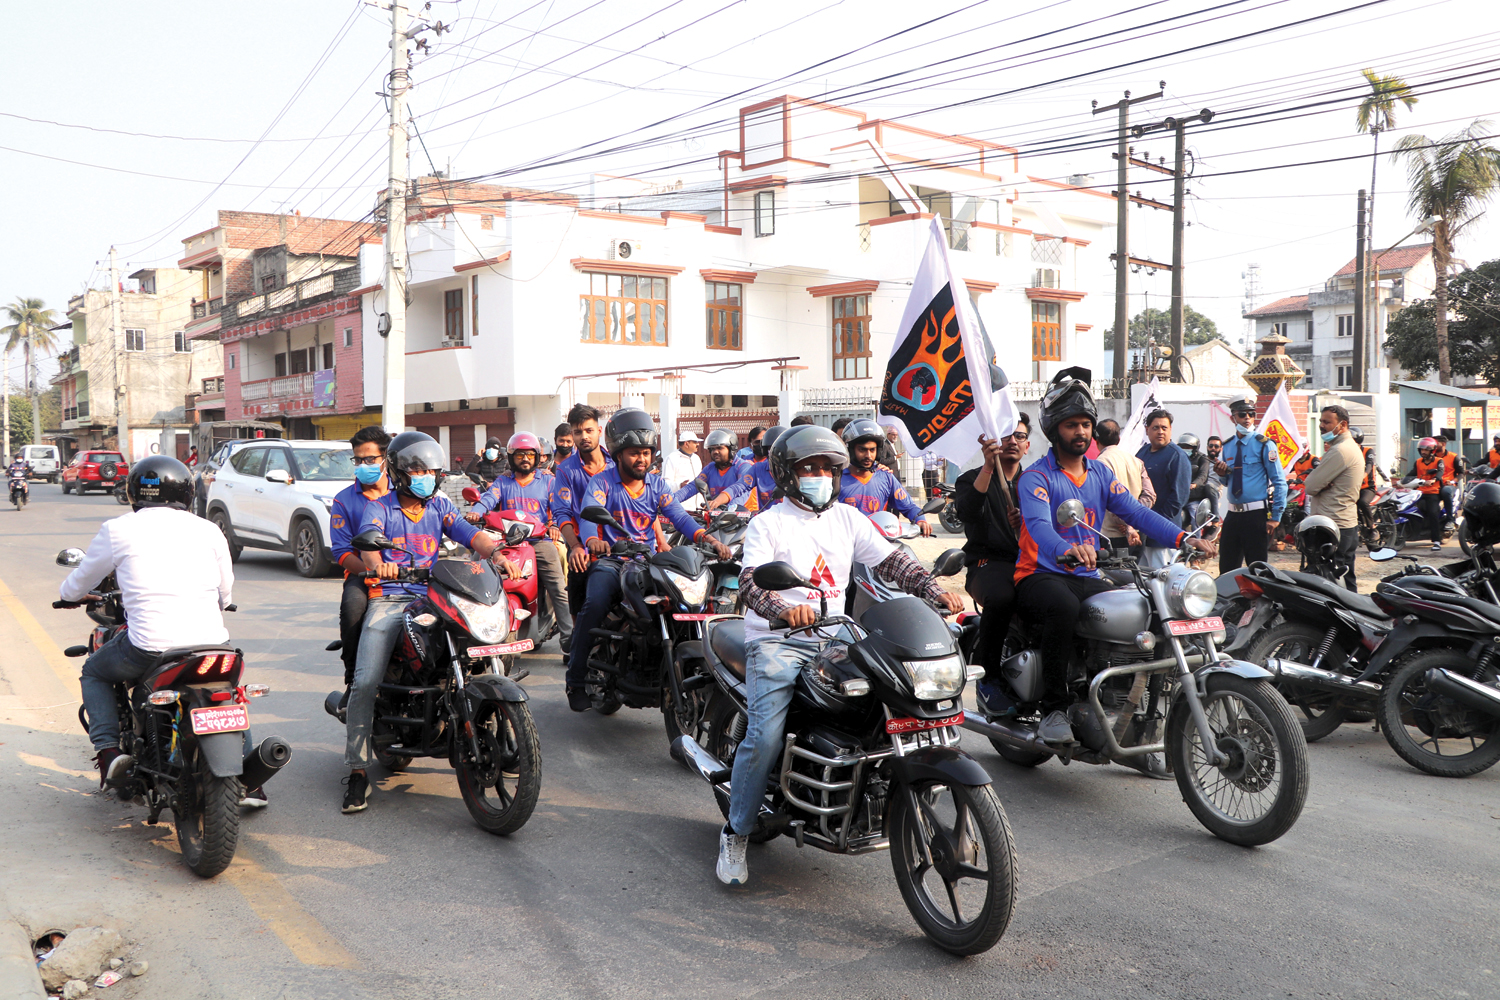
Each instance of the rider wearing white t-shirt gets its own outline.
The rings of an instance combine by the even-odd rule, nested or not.
[[[848,504],[838,503],[838,485],[849,456],[842,440],[826,428],[810,425],[793,428],[777,438],[769,456],[770,472],[785,499],[752,520],[744,541],[740,593],[745,605],[747,729],[734,760],[729,821],[721,832],[717,875],[725,884],[738,885],[747,881],[746,844],[755,824],[770,771],[780,758],[786,718],[797,676],[804,665],[815,657],[824,643],[813,633],[789,631],[808,628],[817,619],[822,592],[835,607],[845,595],[854,561],[875,567],[878,576],[955,614],[963,608],[960,597],[943,591],[917,561],[882,537],[867,516]],[[771,592],[753,585],[753,572],[756,566],[775,561],[786,562],[818,588]],[[773,632],[771,625],[783,622],[790,628]]]

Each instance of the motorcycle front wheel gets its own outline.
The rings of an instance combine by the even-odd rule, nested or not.
[[[491,834],[504,835],[514,832],[526,823],[535,808],[541,785],[541,755],[539,739],[529,708],[525,703],[490,701],[481,706],[472,722],[480,748],[479,757],[474,757],[467,738],[455,733],[454,738],[460,742],[456,772],[462,798],[476,824]]]
[[[200,756],[195,764],[186,768],[179,782],[178,796],[173,800],[174,823],[183,860],[194,873],[203,878],[211,878],[223,872],[232,861],[236,849],[239,829],[239,802],[243,795],[243,787],[238,777],[219,778],[212,775]]]
[[[1458,704],[1427,689],[1425,675],[1430,668],[1440,668],[1486,683],[1494,683],[1494,672],[1475,677],[1475,662],[1464,650],[1428,649],[1400,661],[1381,693],[1378,708],[1381,729],[1392,748],[1406,762],[1425,773],[1446,777],[1467,777],[1492,767],[1500,757],[1500,721]]]
[[[1007,816],[992,787],[927,782],[904,789],[894,788],[887,821],[893,869],[903,900],[923,932],[942,949],[958,955],[980,954],[995,945],[1007,929],[1015,906],[1016,851]]]
[[[1258,846],[1278,839],[1296,823],[1305,802],[1309,780],[1306,741],[1288,702],[1267,682],[1218,673],[1207,680],[1208,695],[1202,704],[1216,748],[1229,758],[1222,766],[1209,756],[1187,703],[1180,699],[1167,720],[1166,746],[1180,790],[1187,805],[1203,826],[1220,839],[1243,846]]]
[[[700,685],[691,690],[685,691],[680,702],[673,694],[670,683],[663,691],[662,713],[669,746],[679,737],[685,735],[697,742],[703,741],[710,696],[713,689],[712,684]],[[701,660],[680,661],[675,659],[664,666],[664,670],[676,674],[676,683],[679,688],[689,679],[707,671]],[[688,672],[681,668],[690,663],[698,668]]]

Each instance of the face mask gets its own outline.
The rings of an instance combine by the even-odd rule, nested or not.
[[[361,465],[355,467],[355,477],[362,486],[371,486],[378,482],[384,471],[380,465]]]
[[[1333,432],[1323,432],[1321,436],[1323,441],[1326,443],[1332,442],[1337,436],[1337,434]]]
[[[498,457],[498,450],[494,448],[487,448],[484,453],[486,459],[490,461],[495,461]]]
[[[814,506],[822,506],[830,501],[832,494],[833,481],[831,477],[815,476],[811,477],[798,477],[798,488],[804,499]]]
[[[418,498],[425,499],[433,495],[436,487],[436,476],[432,473],[418,475],[411,475],[410,480],[410,492]]]
[[[1252,428],[1247,426],[1240,425],[1236,425],[1236,435],[1242,438],[1248,436],[1252,433]]]

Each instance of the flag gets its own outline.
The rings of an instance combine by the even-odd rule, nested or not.
[[[878,423],[898,428],[907,455],[931,451],[956,463],[966,463],[980,448],[978,436],[999,438],[1015,429],[1014,405],[997,407],[989,369],[991,360],[978,318],[964,286],[953,274],[944,230],[939,219],[933,217],[927,247],[920,262],[886,370],[877,411]],[[978,376],[971,376],[970,359],[984,359],[974,366]]]
[[[1284,382],[1277,392],[1257,428],[1257,434],[1274,443],[1283,469],[1289,469],[1306,447],[1306,443],[1299,432],[1295,415],[1292,409]]]
[[[1121,448],[1133,455],[1146,443],[1145,421],[1148,414],[1161,407],[1158,396],[1159,379],[1153,376],[1140,403],[1135,409],[1121,432]]]

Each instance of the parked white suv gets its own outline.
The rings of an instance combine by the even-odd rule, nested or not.
[[[336,493],[354,482],[352,451],[347,442],[268,439],[235,447],[228,463],[218,470],[209,487],[205,514],[226,534],[232,559],[237,560],[244,546],[287,552],[294,556],[298,572],[307,577],[326,576],[333,562],[330,547],[330,509]]]

